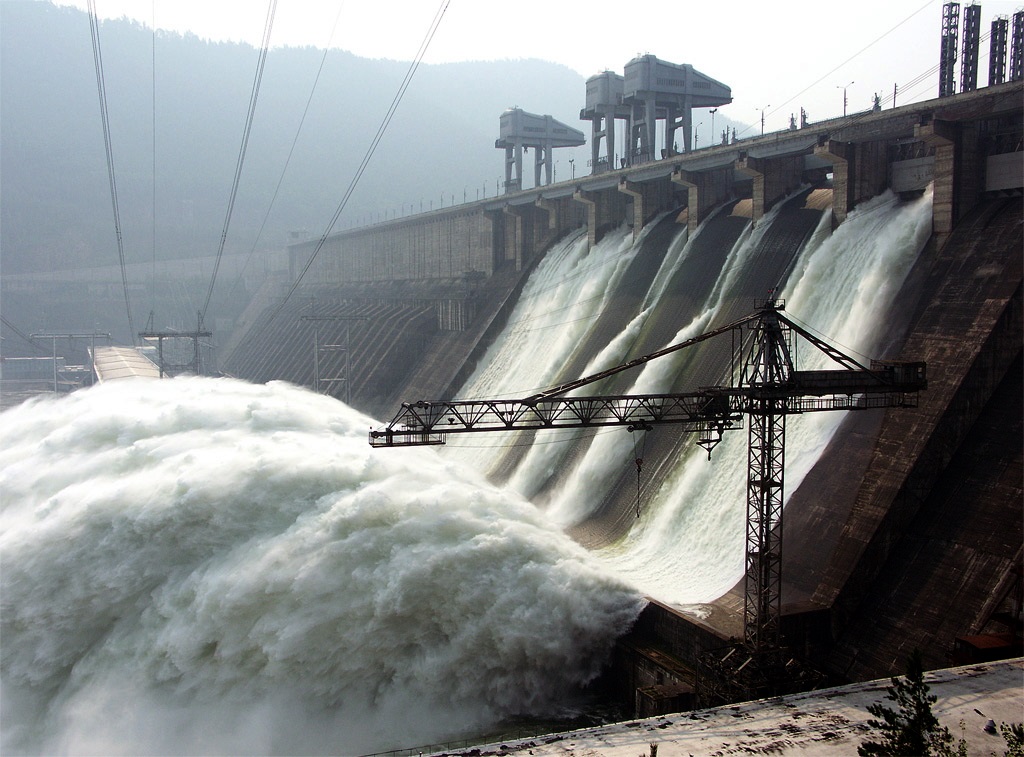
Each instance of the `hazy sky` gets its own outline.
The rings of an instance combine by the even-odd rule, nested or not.
[[[687,63],[731,87],[734,101],[722,111],[738,121],[755,124],[765,108],[767,130],[784,128],[803,106],[812,121],[842,115],[843,87],[847,86],[849,112],[869,108],[875,91],[883,97],[883,107],[891,107],[894,84],[898,86],[897,105],[936,97],[942,0],[863,0],[841,4],[825,0],[765,0],[700,1],[630,0],[615,3],[605,0],[520,0],[500,3],[487,0],[449,0],[447,10],[424,60],[429,63],[535,57],[561,63],[586,76],[608,69],[621,73],[625,63],[638,54],[650,53],[672,63]],[[278,0],[271,45],[335,46],[366,57],[412,60],[442,2],[436,0]],[[95,0],[101,17],[128,16],[146,24],[217,40],[239,40],[260,44],[269,4],[258,0]],[[986,0],[982,4],[982,39],[978,85],[987,85],[989,28],[996,14],[1012,15],[1021,0]],[[58,4],[86,8],[86,0],[58,0]],[[694,125],[708,118],[707,111],[694,112]],[[529,103],[515,103],[529,111]]]

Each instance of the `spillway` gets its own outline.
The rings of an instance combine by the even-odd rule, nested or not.
[[[615,640],[635,621],[647,594],[700,620],[743,574],[745,431],[728,433],[710,461],[692,438],[663,427],[645,434],[620,430],[452,436],[440,450],[371,450],[364,432],[378,422],[332,400],[277,381],[261,386],[228,379],[185,378],[100,387],[7,410],[0,425],[0,548],[3,554],[2,728],[5,752],[195,753],[366,752],[474,734],[516,715],[569,716],[579,688],[600,673]],[[658,217],[636,237],[623,225],[592,246],[579,231],[554,244],[525,281],[501,329],[456,394],[463,398],[519,396],[647,354],[746,315],[767,295],[784,298],[788,314],[853,356],[889,357],[913,319],[900,296],[930,234],[931,193],[903,200],[890,193],[861,204],[835,229],[820,190],[795,193],[754,226],[741,202],[726,204],[690,233],[674,211]],[[728,380],[730,352],[707,343],[598,384],[603,393],[684,391]],[[844,413],[793,418],[787,429],[786,492],[795,492],[835,437]],[[799,353],[800,368],[819,367],[820,355]],[[633,462],[645,459],[639,481]]]
[[[726,208],[700,226],[692,238],[670,216],[648,227],[656,232],[631,244],[627,228],[610,235],[586,254],[582,240],[574,236],[552,251],[533,274],[507,327],[458,396],[465,399],[524,396],[543,387],[599,371],[693,337],[745,315],[772,292],[786,300],[787,312],[850,354],[880,357],[891,328],[893,300],[930,235],[931,199],[928,194],[903,203],[890,192],[862,205],[832,234],[829,213],[814,209],[807,189],[781,205],[755,228]],[[590,547],[610,569],[643,592],[670,604],[692,608],[724,594],[742,576],[746,477],[746,433],[730,433],[708,462],[702,449],[667,426],[653,431],[628,433],[623,430],[539,432],[529,438],[449,437],[453,455],[497,476],[545,508],[552,519]],[[685,392],[728,381],[729,352],[708,344],[690,354],[678,353],[651,362],[632,375],[620,374],[613,385],[587,387],[587,394]],[[787,486],[795,490],[843,418],[835,412],[794,419],[787,432]],[[822,354],[798,355],[803,370],[824,367]],[[635,458],[645,459],[637,493]]]

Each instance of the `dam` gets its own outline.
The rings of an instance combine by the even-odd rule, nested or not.
[[[893,109],[879,108],[699,148],[687,136],[688,108],[727,101],[729,88],[687,67],[641,55],[625,73],[589,80],[581,120],[590,122],[592,164],[554,176],[550,152],[581,138],[569,125],[516,109],[502,113],[496,149],[506,151],[505,195],[299,241],[287,250],[291,283],[266,280],[219,351],[221,376],[199,375],[202,318],[186,349],[139,373],[178,373],[173,379],[119,380],[131,367],[115,347],[92,349],[102,382],[59,394],[57,342],[77,336],[50,334],[52,392],[6,409],[0,429],[0,551],[3,555],[0,749],[21,753],[366,753],[463,737],[478,745],[521,717],[534,734],[604,717],[613,698],[617,720],[768,697],[788,708],[785,692],[824,688],[902,673],[907,654],[919,649],[927,667],[975,671],[987,660],[1021,654],[1022,210],[1024,191],[1024,93],[1018,64],[1010,78]],[[534,188],[524,188],[521,154],[534,150]],[[733,716],[762,704],[716,708],[742,729],[760,728]],[[615,155],[613,135],[624,122],[630,147]],[[497,433],[453,433],[486,423]],[[396,439],[423,447],[379,450]]]
[[[281,379],[321,388],[386,421],[406,402],[524,396],[638,357],[741,318],[773,292],[784,292],[788,312],[819,333],[869,357],[928,363],[928,385],[915,409],[855,413],[812,429],[795,422],[788,433],[787,524],[782,543],[781,630],[787,644],[835,681],[857,681],[897,674],[911,648],[921,648],[927,667],[946,667],[978,633],[1007,640],[1019,632],[1021,541],[1021,297],[1022,83],[1015,81],[885,111],[872,111],[681,154],[672,154],[447,209],[350,230],[290,247],[293,274],[306,269],[302,301],[262,300],[225,363],[227,373],[254,381]],[[722,444],[722,461],[706,463],[685,434],[599,434],[528,431],[484,449],[449,442],[450,452],[545,507],[575,540],[620,566],[652,599],[617,654],[616,674],[642,715],[692,705],[697,661],[743,635],[741,449]],[[642,377],[605,379],[603,394],[685,390],[719,384],[729,369],[729,356],[703,347],[698,355]],[[693,535],[707,529],[729,534],[719,541]],[[695,496],[720,503],[682,505]]]

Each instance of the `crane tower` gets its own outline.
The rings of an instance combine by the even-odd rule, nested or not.
[[[917,393],[927,387],[924,362],[873,361],[866,367],[783,316],[784,301],[770,298],[743,319],[629,362],[522,399],[459,400],[406,402],[388,425],[370,431],[369,441],[372,447],[443,445],[447,434],[502,431],[623,426],[631,430],[645,430],[659,424],[672,424],[697,434],[697,443],[711,453],[726,431],[742,428],[744,416],[749,418],[744,593],[744,637],[740,656],[729,653],[735,664],[717,666],[728,675],[758,675],[777,666],[749,662],[777,658],[776,651],[783,648],[780,632],[782,566],[781,555],[784,491],[785,419],[790,415],[825,411],[917,406]],[[564,396],[569,392],[663,356],[727,333],[733,335],[733,366],[729,384],[683,393],[601,396]],[[839,366],[828,370],[798,370],[794,342],[797,335]]]

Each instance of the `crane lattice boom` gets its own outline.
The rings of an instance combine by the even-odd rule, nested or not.
[[[369,441],[373,447],[445,444],[447,434],[459,433],[623,426],[635,430],[671,423],[698,434],[698,443],[710,453],[725,431],[742,428],[744,416],[749,416],[744,641],[749,648],[758,652],[778,645],[781,598],[781,559],[785,420],[788,415],[825,411],[917,406],[917,393],[927,387],[925,363],[873,361],[866,367],[783,316],[784,302],[771,298],[745,318],[686,341],[604,371],[522,399],[431,401],[404,403],[392,421],[383,428],[371,430]],[[738,344],[743,344],[744,328],[752,338],[732,385],[709,387],[686,393],[599,396],[564,396],[569,392],[725,333],[739,332]],[[797,371],[792,344],[796,334],[840,365],[841,369]]]

